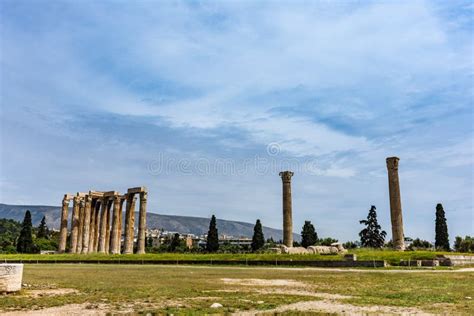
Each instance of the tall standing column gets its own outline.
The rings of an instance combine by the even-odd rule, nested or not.
[[[72,253],[76,253],[79,225],[80,202],[80,198],[79,195],[75,195],[73,199],[73,209],[71,221],[71,233],[70,244],[70,248],[69,252]]]
[[[76,253],[81,253],[82,251],[82,242],[84,225],[85,205],[85,204],[83,197],[80,201],[79,221],[78,235],[78,239],[77,244]]]
[[[106,226],[106,232],[105,249],[105,253],[107,253],[107,255],[110,251],[110,240],[111,240],[110,236],[111,232],[110,233],[111,227],[111,222],[110,218],[111,208],[113,201],[113,199],[109,199],[107,202],[107,213],[106,217],[107,221]]]
[[[401,199],[399,183],[398,169],[398,165],[399,157],[388,157],[386,161],[388,172],[389,191],[390,201],[391,220],[392,228],[392,237],[393,245],[394,249],[402,251],[405,249],[403,226]]]
[[[95,212],[95,218],[94,222],[95,226],[94,231],[93,248],[93,252],[97,253],[96,252],[98,251],[99,237],[100,217],[100,208],[102,204],[102,199],[98,199],[96,203]]]
[[[121,253],[123,248],[122,245],[121,240],[122,242],[123,226],[123,205],[125,200],[122,195],[120,202],[119,218],[118,229],[118,253]]]
[[[126,206],[125,231],[124,245],[124,249],[123,254],[133,254],[134,233],[135,219],[135,206],[136,198],[134,195],[129,193],[127,196]]]
[[[118,236],[119,217],[120,207],[120,198],[117,194],[115,197],[114,195],[113,210],[112,230],[111,233],[110,252],[113,254],[119,254],[120,252]]]
[[[66,248],[67,234],[68,212],[69,202],[69,198],[68,194],[65,194],[62,203],[61,221],[60,228],[60,237],[58,251],[60,253],[64,253]]]
[[[144,254],[145,252],[146,224],[146,216],[147,196],[147,192],[146,191],[140,193],[140,198],[139,219],[138,236],[137,243],[138,245],[137,250],[137,254]]]
[[[282,201],[283,207],[283,244],[288,247],[293,247],[293,240],[292,217],[292,206],[291,183],[291,179],[294,173],[290,171],[279,172],[279,174],[282,179],[283,187],[283,203]]]
[[[108,224],[107,214],[108,198],[104,197],[102,202],[100,218],[99,237],[99,241],[98,252],[101,253],[106,253],[106,248],[105,246],[106,240],[107,222]]]
[[[83,235],[82,242],[82,246],[81,253],[86,254],[89,252],[90,229],[91,214],[92,202],[92,198],[89,194],[85,196],[84,217]]]
[[[89,236],[88,253],[93,253],[94,251],[95,228],[96,210],[97,198],[93,198],[91,207],[90,226]]]

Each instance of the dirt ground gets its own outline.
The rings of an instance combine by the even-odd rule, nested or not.
[[[242,294],[242,301],[245,293],[250,293],[258,300],[266,295],[275,295],[301,297],[294,302],[281,304],[266,310],[254,309],[243,311],[235,311],[233,315],[245,316],[250,315],[263,315],[290,312],[310,312],[346,315],[434,315],[413,307],[387,306],[377,305],[361,306],[348,303],[355,296],[328,293],[314,284],[310,284],[301,280],[291,279],[295,276],[286,272],[286,278],[232,277],[224,277],[216,278],[214,282],[222,285],[222,289],[203,290],[198,297],[193,297],[177,299],[171,298],[165,301],[157,302],[143,302],[139,300],[121,304],[105,302],[99,303],[68,304],[40,309],[12,311],[5,310],[1,315],[10,316],[81,315],[130,314],[144,306],[151,309],[157,309],[169,307],[179,308],[189,306],[192,301],[201,301],[219,303],[220,293],[225,292]],[[25,288],[19,296],[27,298],[45,298],[58,297],[58,302],[62,295],[87,295],[76,289],[55,287],[46,288]],[[374,272],[388,274],[397,273],[401,274],[408,273],[452,273],[461,275],[470,272],[474,272],[474,267],[454,270],[363,270],[363,273],[370,273]],[[361,270],[353,269],[293,268],[271,268],[271,270],[297,271],[344,272],[361,272]],[[253,309],[264,301],[254,301]],[[196,270],[209,269],[205,267],[191,267]],[[180,266],[172,269],[185,269]],[[243,269],[262,269],[262,268],[244,268]],[[219,266],[211,269],[221,269]],[[214,311],[219,312],[219,308]]]

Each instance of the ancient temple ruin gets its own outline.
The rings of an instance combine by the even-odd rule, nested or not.
[[[126,195],[115,191],[91,191],[87,193],[65,194],[62,203],[59,249],[60,254],[65,252],[69,225],[70,231],[69,252],[85,254],[91,253],[120,254],[132,254],[134,249],[135,206],[138,195],[139,199],[139,216],[136,254],[145,254],[146,222],[147,188],[143,187],[128,188]],[[71,199],[73,202],[71,222],[68,226],[68,218],[69,206]],[[123,225],[123,205],[126,200],[125,225]],[[122,247],[122,235],[124,235],[124,242]],[[124,227],[124,233],[121,232]]]

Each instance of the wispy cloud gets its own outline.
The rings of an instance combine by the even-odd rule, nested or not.
[[[123,3],[97,2],[32,4],[3,1],[1,7],[1,183],[0,199],[5,202],[56,203],[64,191],[85,190],[89,188],[125,188],[130,185],[143,184],[150,186],[150,205],[154,211],[206,215],[213,210],[221,217],[252,221],[257,213],[267,225],[280,226],[279,180],[277,175],[209,176],[173,174],[158,176],[151,175],[146,167],[160,152],[176,159],[227,158],[238,161],[264,153],[269,143],[279,143],[281,152],[277,159],[315,160],[312,173],[295,177],[295,228],[306,219],[314,219],[323,233],[346,239],[356,238],[357,220],[363,217],[371,204],[377,204],[385,229],[389,226],[385,165],[385,156],[401,156],[402,193],[408,234],[431,239],[432,227],[426,224],[437,202],[444,201],[454,214],[450,224],[456,234],[472,233],[473,142],[472,119],[472,10],[464,1],[451,6],[440,2],[264,2],[213,2]],[[44,179],[44,184],[39,189],[37,179]],[[341,225],[334,225],[342,216]]]

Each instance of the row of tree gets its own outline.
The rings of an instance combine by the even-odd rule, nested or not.
[[[47,226],[45,217],[43,217],[39,226],[33,228],[31,214],[28,209],[25,213],[24,219],[21,224],[11,219],[0,219],[0,251],[8,253],[37,253],[43,250],[57,250],[59,236],[57,232],[50,231]]]
[[[385,238],[387,234],[380,226],[377,219],[376,206],[371,206],[366,219],[360,221],[365,227],[359,232],[360,242],[350,242],[344,243],[344,247],[348,249],[355,248],[358,246],[372,248],[383,248],[384,246],[391,247],[391,241],[385,243]],[[445,214],[442,204],[437,204],[436,209],[435,232],[435,249],[448,251],[450,250],[448,232]],[[311,221],[305,221],[301,233],[301,243],[294,242],[294,246],[298,246],[307,247],[313,245],[329,245],[339,240],[331,238],[319,239],[315,228]],[[250,250],[254,253],[265,248],[265,246],[272,246],[275,244],[272,239],[265,241],[262,225],[260,219],[257,219],[254,229]],[[217,228],[216,217],[212,215],[207,236],[206,245],[206,251],[211,253],[218,252],[220,247]],[[473,244],[472,240],[468,235],[466,238],[456,237],[455,249],[462,249],[469,252]],[[429,249],[433,247],[430,242],[416,238],[410,245],[409,250],[424,249]],[[175,251],[179,245],[179,235],[177,235],[165,249]]]
[[[382,230],[377,220],[376,207],[372,206],[368,214],[367,219],[359,221],[366,227],[359,233],[361,245],[364,247],[376,248],[380,248],[384,247],[385,243],[386,232]],[[435,249],[448,251],[450,250],[449,239],[446,217],[442,204],[437,204],[435,217]],[[411,247],[426,248],[431,248],[431,243],[419,239],[415,239]]]
[[[45,216],[37,228],[32,225],[31,213],[27,209],[22,225],[12,220],[0,219],[0,252],[36,253],[42,250],[57,250],[58,238],[58,233],[50,231],[47,226]],[[344,247],[348,249],[358,247],[381,248],[385,246],[391,247],[391,241],[385,243],[386,232],[380,226],[377,219],[376,207],[372,206],[366,219],[359,221],[365,226],[359,234],[361,242],[350,242],[344,243]],[[444,210],[442,204],[437,204],[436,209],[435,232],[435,249],[450,251],[447,223]],[[339,240],[330,238],[319,239],[315,228],[311,221],[305,221],[301,233],[301,243],[295,242],[295,246],[328,245]],[[254,231],[249,251],[255,252],[277,245],[273,239],[265,240],[261,222],[258,218],[254,227]],[[212,253],[218,252],[220,248],[216,217],[212,215],[207,236],[205,251]],[[177,251],[181,252],[186,250],[184,243],[180,238],[179,234],[175,234],[165,245],[160,246],[159,252],[169,251],[173,252]],[[454,246],[455,251],[467,252],[474,251],[474,239],[467,235],[465,238],[457,237]],[[427,249],[433,247],[428,241],[415,239],[408,249]],[[227,250],[236,251],[243,250],[238,247],[224,243],[222,246]],[[152,239],[147,237],[147,248],[152,248]]]

